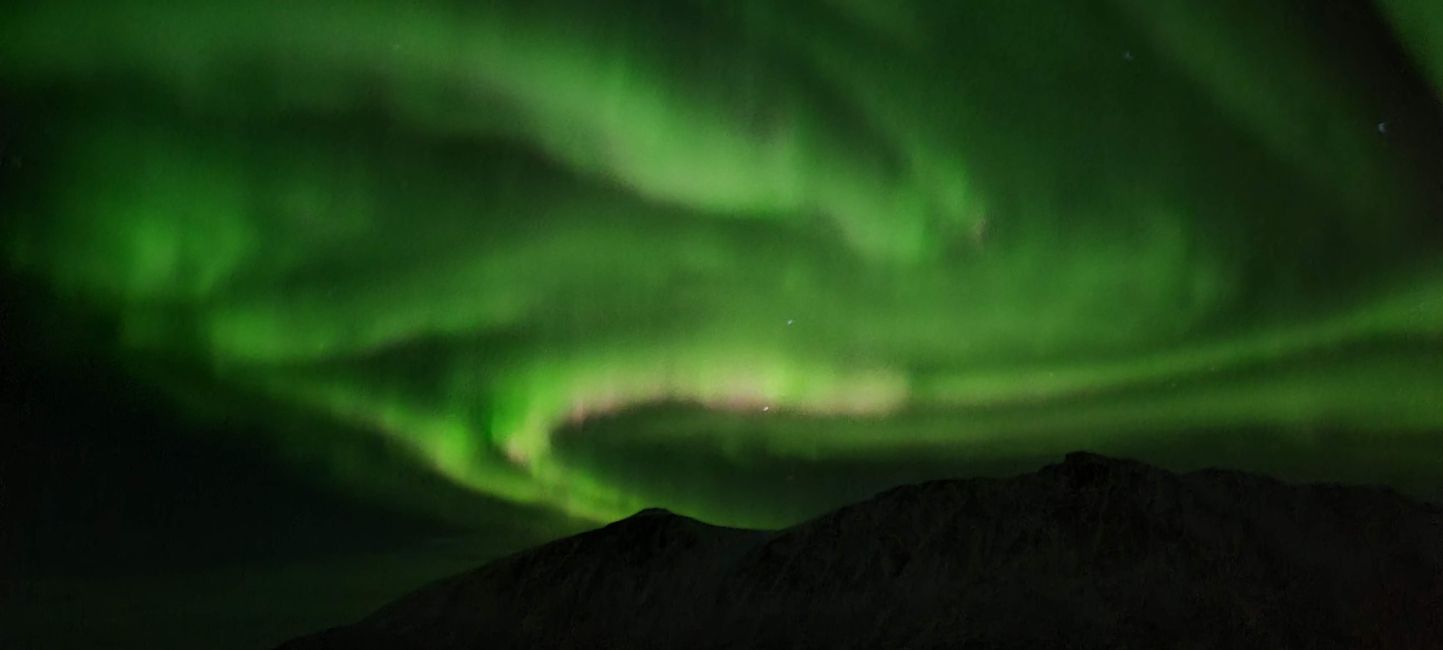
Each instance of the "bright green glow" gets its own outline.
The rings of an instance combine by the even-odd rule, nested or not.
[[[1436,177],[1404,143],[1442,134],[1434,90],[1352,64],[1352,50],[1385,41],[1302,29],[1299,16],[1235,1],[1199,8],[1130,0],[1075,7],[1049,2],[498,2],[467,10],[438,3],[147,3],[55,1],[10,10],[0,23],[0,80],[44,110],[44,179],[7,250],[13,265],[120,319],[122,347],[139,358],[182,358],[238,395],[262,395],[394,444],[431,470],[475,492],[605,520],[660,501],[715,520],[770,522],[785,507],[688,496],[616,480],[582,453],[588,423],[665,401],[691,405],[690,415],[627,422],[638,444],[684,441],[728,464],[783,458],[802,463],[1046,453],[1228,428],[1296,432],[1332,427],[1379,436],[1428,435],[1443,428],[1443,285]],[[1434,3],[1380,2],[1412,61],[1443,89]],[[1396,138],[1374,126],[1401,112],[1416,116]],[[280,441],[300,445],[306,433],[277,425]]]

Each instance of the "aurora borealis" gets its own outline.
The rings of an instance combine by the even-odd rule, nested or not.
[[[0,83],[10,115],[3,258],[8,269],[53,291],[56,309],[99,314],[115,326],[98,338],[134,374],[170,393],[175,408],[206,415],[241,410],[262,421],[279,466],[319,459],[336,486],[445,515],[425,491],[397,485],[358,449],[381,445],[401,463],[477,496],[604,522],[656,504],[715,522],[769,526],[796,519],[841,481],[871,487],[944,473],[950,465],[1091,448],[1158,458],[1225,438],[1232,458],[1327,479],[1350,465],[1363,477],[1443,478],[1443,431],[1443,8],[1432,0],[1341,3],[1157,2],[1152,0],[920,2],[845,0],[426,2],[46,2],[6,8],[0,16]],[[1280,444],[1329,461],[1311,469],[1269,456]]]

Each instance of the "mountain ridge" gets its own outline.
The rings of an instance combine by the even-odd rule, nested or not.
[[[1133,461],[1078,451],[1033,473],[1004,478],[946,479],[896,487],[781,530],[725,529],[654,507],[600,528],[539,546],[422,588],[356,623],[292,641],[286,650],[331,648],[846,647],[1209,647],[1388,648],[1443,647],[1443,509],[1384,489],[1326,484],[1290,485],[1268,477],[1214,468],[1179,474]]]

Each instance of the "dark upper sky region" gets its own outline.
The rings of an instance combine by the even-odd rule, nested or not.
[[[3,543],[16,575],[64,577],[287,566],[414,547],[415,539],[470,539],[471,554],[415,552],[412,577],[657,505],[720,524],[784,525],[892,484],[941,476],[1022,472],[1077,448],[1127,455],[1180,469],[1218,463],[1297,479],[1381,482],[1436,500],[1443,486],[1443,6],[1427,0],[1165,3],[1137,0],[1085,2],[656,1],[171,3],[50,1],[0,10],[0,170],[5,300],[5,497],[17,522]],[[362,563],[293,579],[320,584]],[[31,604],[62,597],[34,586]]]

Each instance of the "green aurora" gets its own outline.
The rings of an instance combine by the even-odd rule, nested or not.
[[[1218,460],[1312,477],[1443,483],[1443,3],[1427,0],[1340,3],[1324,12],[1304,2],[735,0],[444,2],[167,2],[48,0],[0,9],[0,86],[15,115],[3,255],[12,272],[49,287],[58,307],[107,317],[103,348],[198,416],[243,412],[263,422],[279,461],[323,461],[329,483],[461,518],[361,450],[382,446],[394,461],[479,496],[603,522],[655,504],[716,522],[774,526],[853,491],[948,473],[968,464],[1097,448],[1183,465]]]

